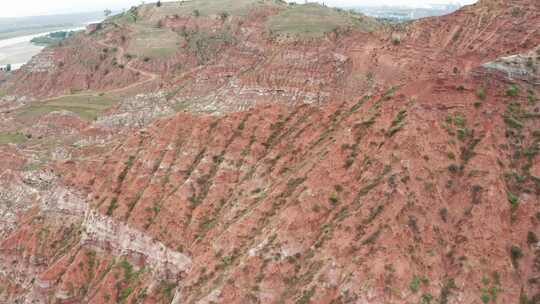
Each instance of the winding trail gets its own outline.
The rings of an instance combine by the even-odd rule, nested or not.
[[[112,49],[117,47],[118,51],[115,57],[118,63],[123,64],[125,68],[133,72],[137,73],[146,77],[147,79],[142,80],[120,88],[109,90],[103,93],[115,93],[125,91],[130,89],[153,81],[158,79],[159,75],[154,73],[135,68],[130,65],[131,62],[125,62],[125,49],[121,46],[111,45],[106,43],[107,37],[103,39],[96,42],[104,47]]]
[[[94,92],[83,92],[76,94],[64,94],[52,97],[46,100],[55,100],[67,97],[80,96],[95,96],[99,94],[106,94],[123,92],[156,80],[160,77],[160,75],[143,70],[135,68],[130,65],[131,62],[126,62],[124,55],[126,54],[125,49],[121,46],[113,45],[106,43],[107,37],[103,38],[105,39],[95,41],[100,45],[106,48],[111,49],[115,48],[118,50],[115,57],[118,63],[124,65],[124,69],[125,68],[133,72],[137,73],[146,77],[147,78],[130,84],[126,86],[114,89]]]

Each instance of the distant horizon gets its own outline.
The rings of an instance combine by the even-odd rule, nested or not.
[[[34,18],[38,18],[43,17],[43,18],[47,17],[62,16],[84,15],[99,14],[104,14],[103,11],[105,10],[95,10],[93,11],[81,11],[70,13],[55,13],[40,15],[17,16],[10,17],[0,16],[0,19],[15,19]],[[118,13],[121,10],[117,10]]]
[[[6,8],[0,11],[0,18],[17,18],[81,14],[99,12],[108,9],[115,11],[120,11],[124,9],[128,9],[133,6],[140,5],[144,3],[152,3],[158,1],[124,0],[117,0],[113,1],[107,0],[95,0],[90,3],[83,0],[51,0],[45,3],[41,0],[29,0],[17,2],[9,2],[9,4],[5,4]],[[463,0],[459,1],[445,0],[431,0],[428,2],[417,0],[319,0],[310,0],[306,2],[316,2],[323,3],[329,6],[338,7],[401,6],[415,8],[423,8],[429,5],[459,4],[461,6],[471,4],[476,2],[476,0]],[[304,3],[304,0],[288,1],[289,2]],[[162,0],[162,2],[177,2],[169,0]]]

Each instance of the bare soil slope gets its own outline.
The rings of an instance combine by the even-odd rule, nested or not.
[[[35,99],[59,94],[79,82],[57,82],[75,71],[66,64],[46,76],[26,69],[12,76],[2,89],[34,97],[2,97],[3,136],[19,142],[0,146],[0,154],[8,158],[0,172],[0,217],[8,219],[0,227],[0,302],[75,303],[540,303],[540,124],[539,83],[540,7],[536,1],[481,1],[449,15],[396,26],[379,24],[368,18],[317,6],[299,8],[276,1],[229,0],[224,7],[211,1],[144,5],[108,20],[100,29],[70,40],[58,51],[78,57],[68,50],[72,43],[100,44],[104,67],[118,80],[114,84],[89,73],[83,94],[93,97],[70,96],[69,110],[46,112],[34,126],[19,111],[52,105]],[[302,30],[304,24],[292,31],[286,17],[300,13],[320,14],[335,21],[336,27]],[[83,98],[100,104],[106,98],[114,101],[109,107],[87,113],[73,103]],[[40,92],[14,80],[35,78],[35,84],[55,82]],[[174,41],[152,42],[155,37],[174,37]]]

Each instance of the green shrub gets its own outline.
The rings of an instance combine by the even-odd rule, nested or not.
[[[441,289],[440,297],[439,302],[441,304],[446,304],[448,303],[448,299],[451,293],[452,289],[456,289],[457,287],[453,278],[449,278],[444,284]]]
[[[464,117],[460,114],[456,114],[454,117],[454,123],[457,127],[461,127],[461,128],[465,127],[466,121]]]
[[[373,244],[378,238],[382,230],[378,229],[374,232],[362,242],[362,245]]]
[[[504,120],[508,127],[516,129],[520,129],[523,128],[523,124],[515,117],[511,115],[505,115],[504,118]]]
[[[315,287],[312,287],[311,289],[303,291],[302,295],[296,302],[296,304],[306,304],[311,302],[311,299],[315,293]]]
[[[449,164],[448,170],[452,173],[458,173],[460,170],[459,166],[455,164],[451,164],[450,166]]]
[[[512,263],[515,266],[513,267],[517,267],[517,264],[520,258],[521,259],[523,257],[523,253],[520,247],[516,245],[512,245],[510,251],[510,252]]]
[[[227,12],[222,12],[219,14],[222,21],[226,21],[228,19],[229,15],[229,13]]]
[[[507,193],[507,198],[510,203],[514,206],[514,205],[518,205],[519,203],[519,198],[517,196],[510,192]]]
[[[134,272],[133,270],[133,266],[127,260],[123,260],[120,264],[120,265],[124,271],[124,281],[126,282],[130,282],[133,277]]]
[[[532,231],[528,231],[527,238],[527,242],[529,245],[533,245],[539,242],[537,235]]]
[[[329,200],[332,206],[334,206],[338,204],[339,202],[339,200],[336,195],[333,195],[329,197]]]
[[[448,209],[446,208],[442,208],[439,210],[439,214],[441,218],[444,222],[447,222],[448,214]]]
[[[404,121],[407,116],[407,111],[405,110],[401,110],[393,121],[386,135],[389,137],[391,137],[396,133],[402,129],[404,127],[405,123]]]
[[[409,285],[410,290],[414,293],[418,292],[420,283],[420,278],[416,275],[414,275]]]
[[[519,91],[518,87],[516,85],[512,85],[507,89],[506,94],[507,96],[514,97],[518,95]]]
[[[537,99],[533,91],[529,90],[528,93],[527,100],[528,98],[528,103],[531,105],[535,105],[537,101]]]
[[[519,198],[511,192],[509,191],[507,194],[509,204],[510,202],[512,212],[515,212],[519,206]]]
[[[174,294],[173,292],[176,287],[177,287],[176,283],[172,282],[170,282],[162,281],[160,285],[161,285],[161,291],[166,299],[170,301],[173,298]]]
[[[426,293],[421,296],[421,303],[424,304],[430,304],[433,299],[433,297],[430,293]]]
[[[123,303],[129,296],[133,291],[133,288],[131,287],[127,287],[123,289],[122,289],[119,294],[118,297],[118,301],[121,303]]]
[[[476,96],[481,100],[485,100],[486,96],[486,93],[484,88],[479,88],[476,92]]]
[[[107,210],[106,213],[108,216],[112,216],[113,213],[116,208],[118,208],[117,198],[115,196],[111,201],[110,205],[109,205]]]

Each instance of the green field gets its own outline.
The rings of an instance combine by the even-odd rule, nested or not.
[[[115,104],[115,100],[105,96],[93,95],[73,95],[45,101],[33,103],[30,105],[21,109],[18,114],[18,118],[29,119],[36,118],[54,111],[59,111],[64,110],[72,112],[80,116],[82,119],[90,121],[96,119],[100,113],[109,108]]]
[[[0,132],[0,144],[5,144],[12,143],[16,144],[25,142],[27,139],[25,135],[17,132]]]
[[[346,11],[330,8],[316,4],[310,3],[301,5],[290,5],[288,9],[284,10],[278,14],[269,18],[267,23],[267,27],[272,34],[297,36],[304,38],[319,37],[325,34],[340,28],[346,28],[350,27],[359,29],[363,31],[372,31],[378,28],[378,22],[371,18]]]

